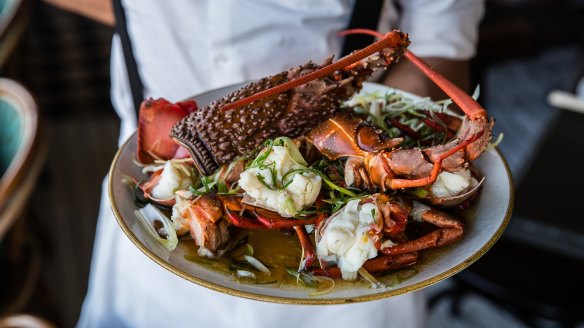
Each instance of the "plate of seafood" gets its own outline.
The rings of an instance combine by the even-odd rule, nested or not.
[[[482,256],[501,236],[509,220],[513,203],[513,188],[509,169],[492,140],[493,121],[475,100],[437,74],[406,49],[409,42],[406,35],[397,30],[384,35],[379,42],[332,63],[332,57],[319,66],[311,62],[256,82],[213,90],[176,104],[163,99],[145,99],[140,109],[138,131],[129,138],[114,157],[109,176],[109,193],[113,211],[125,235],[148,257],[171,272],[194,283],[230,295],[271,302],[302,304],[334,304],[381,299],[421,289],[458,273]],[[402,56],[413,62],[453,100],[435,101],[365,81],[375,70],[386,68]],[[448,107],[454,101],[464,114],[453,113]]]

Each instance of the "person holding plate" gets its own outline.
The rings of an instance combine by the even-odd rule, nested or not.
[[[330,54],[340,55],[344,41],[335,35],[348,27],[350,22],[379,22],[372,28],[384,32],[396,27],[409,34],[412,42],[409,49],[461,87],[468,89],[468,60],[474,55],[479,22],[483,12],[483,1],[448,0],[368,1],[334,0],[267,0],[221,1],[199,0],[184,1],[130,0],[111,0],[44,0],[50,3],[111,25],[115,23],[117,32],[113,39],[111,58],[112,102],[122,122],[119,143],[123,143],[136,129],[136,109],[144,97],[163,97],[175,102],[206,91],[271,75],[311,60],[321,61]],[[105,186],[94,246],[88,291],[78,323],[79,327],[167,326],[190,325],[201,327],[316,327],[333,324],[336,328],[365,325],[369,327],[421,327],[425,325],[425,299],[422,291],[376,301],[355,304],[331,306],[307,306],[272,304],[225,295],[197,285],[170,273],[143,254],[124,234],[113,216]],[[404,58],[383,79],[383,83],[419,95],[439,99],[445,96],[421,73]],[[372,17],[356,17],[358,10]]]

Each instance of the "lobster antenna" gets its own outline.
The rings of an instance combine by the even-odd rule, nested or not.
[[[323,67],[315,71],[295,79],[268,89],[226,105],[222,107],[222,111],[238,108],[269,96],[281,93],[306,83],[326,76],[338,70],[346,67],[353,63],[363,59],[383,49],[397,46],[401,38],[401,34],[393,31],[381,36],[380,40],[366,47],[340,59],[336,62]]]

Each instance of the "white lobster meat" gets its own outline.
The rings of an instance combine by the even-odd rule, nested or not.
[[[376,257],[378,252],[373,239],[370,233],[372,226],[379,222],[380,214],[374,201],[362,204],[361,200],[357,199],[348,202],[346,206],[333,215],[317,233],[317,256],[321,262],[335,263],[341,271],[343,280],[355,280],[359,270],[367,260]]]
[[[251,167],[241,173],[239,181],[239,185],[251,199],[249,202],[253,205],[265,208],[276,212],[283,217],[289,217],[294,216],[296,212],[313,204],[320,192],[322,181],[321,177],[314,173],[310,172],[300,172],[291,174],[283,182],[283,178],[290,170],[299,170],[306,169],[306,162],[301,158],[295,158],[291,155],[288,147],[275,145],[271,147],[270,153],[260,167]]]

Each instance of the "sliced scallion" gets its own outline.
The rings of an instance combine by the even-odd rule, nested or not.
[[[252,272],[244,270],[236,270],[237,277],[244,278],[250,278],[256,280],[257,278],[257,276]]]
[[[382,283],[380,282],[368,272],[365,268],[361,267],[358,272],[365,280],[371,284],[371,288],[375,289],[378,288],[382,288],[387,287]]]
[[[319,287],[319,283],[317,279],[311,274],[304,272],[299,272],[294,269],[289,268],[285,270],[287,271],[286,272],[293,277],[297,279],[296,280],[297,285],[300,285],[306,287],[313,288],[317,288]]]
[[[244,259],[258,270],[268,275],[271,275],[271,271],[263,264],[260,261],[253,257],[249,255],[243,255],[243,257]]]
[[[302,166],[308,166],[307,162],[304,159],[295,143],[289,138],[287,137],[279,137],[274,140],[274,145],[281,146],[283,146],[286,150],[288,154],[295,163]]]
[[[145,205],[145,207],[135,211],[135,214],[141,224],[146,231],[151,236],[164,247],[170,251],[174,250],[178,243],[178,239],[172,223],[161,211],[151,204]]]

